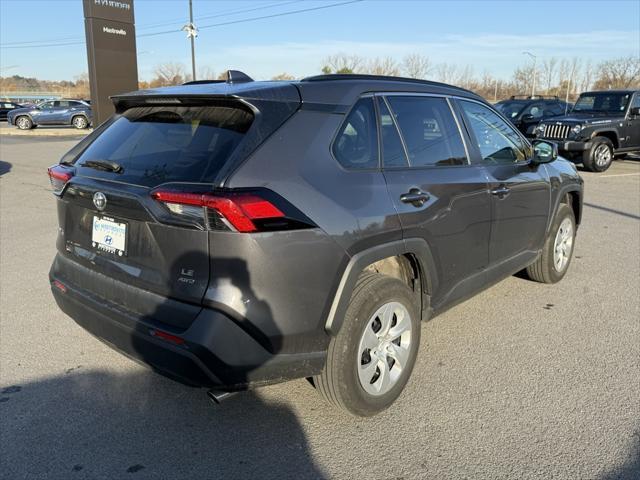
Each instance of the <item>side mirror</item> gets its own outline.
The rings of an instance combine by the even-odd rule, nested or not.
[[[640,107],[632,107],[629,112],[630,114],[630,116],[640,116]]]
[[[538,165],[536,164],[550,163],[558,158],[558,149],[557,144],[549,142],[542,140],[535,140],[532,142],[534,150],[534,154],[532,159],[532,163]]]

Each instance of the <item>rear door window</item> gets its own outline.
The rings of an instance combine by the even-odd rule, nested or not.
[[[434,97],[406,96],[388,96],[388,100],[405,143],[410,167],[467,165],[466,155],[462,138],[448,103],[444,98]]]
[[[218,106],[149,106],[129,108],[107,128],[80,156],[75,162],[81,173],[88,176],[110,178],[125,182],[151,187],[167,182],[211,182],[222,168],[245,135],[253,121],[253,115],[250,111],[235,104],[226,103]],[[122,174],[81,167],[84,160],[106,160],[115,162],[123,168]]]

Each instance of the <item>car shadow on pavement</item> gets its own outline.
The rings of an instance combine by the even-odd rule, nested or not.
[[[19,391],[3,390],[0,396],[0,416],[9,423],[2,433],[3,470],[10,473],[9,478],[121,478],[273,478],[318,479],[324,477],[311,458],[304,432],[291,408],[284,404],[265,402],[257,391],[243,392],[216,406],[207,396],[207,389],[190,387],[145,370],[132,374],[121,374],[102,370],[86,371],[80,366],[68,369],[64,375],[20,385]],[[212,258],[200,251],[188,250],[169,262],[165,298],[179,299],[198,290],[190,290],[192,283],[178,281],[186,275],[194,279],[209,279],[209,288],[220,295],[231,294],[239,303],[231,306],[244,309],[243,316],[255,320],[272,354],[281,351],[281,335],[268,304],[254,293],[251,273],[245,260],[237,258]],[[149,347],[160,342],[149,332],[164,328],[158,319],[167,317],[166,304],[161,304],[128,334],[128,338],[114,337],[128,353],[161,371],[169,354]],[[219,333],[210,340],[215,348],[228,352],[221,344],[236,350],[244,343],[238,338],[219,338]],[[242,387],[262,365],[252,364],[233,377]],[[206,317],[204,322],[225,322],[221,317]],[[216,272],[215,276],[209,278],[209,267]],[[224,375],[224,367],[215,375]]]
[[[12,167],[11,163],[3,161],[0,161],[0,176],[1,176],[9,172],[11,172],[10,171]]]
[[[635,480],[640,479],[640,430],[637,430],[633,436],[633,442],[631,450],[628,454],[628,460],[618,468],[604,475],[600,480]]]
[[[592,203],[584,202],[584,206],[596,209],[623,216],[638,220],[640,220],[640,216],[633,214],[614,209],[593,204]]]
[[[27,478],[172,478],[271,478],[322,479],[324,475],[311,458],[304,433],[295,415],[288,406],[264,401],[258,393],[250,392],[238,395],[220,405],[215,405],[207,399],[204,390],[186,387],[147,371],[119,375],[108,371],[85,371],[80,365],[59,376],[1,388],[0,398],[2,478],[12,479]]]

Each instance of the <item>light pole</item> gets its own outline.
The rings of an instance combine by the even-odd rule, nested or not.
[[[182,28],[183,31],[187,32],[187,38],[190,38],[191,47],[192,67],[192,80],[195,81],[196,79],[195,53],[195,48],[194,41],[197,36],[198,32],[196,27],[193,21],[193,17],[192,0],[189,0],[189,23],[185,24]]]
[[[533,75],[532,92],[531,97],[535,96],[536,81],[537,73],[537,68],[536,70],[537,64],[537,56],[527,51],[524,51],[523,54],[527,55],[532,58],[534,62],[533,67]]]

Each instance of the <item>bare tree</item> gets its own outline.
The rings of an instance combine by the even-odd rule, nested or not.
[[[640,58],[633,56],[628,56],[606,61],[598,65],[597,72],[597,77],[594,84],[594,88],[598,89],[635,88],[640,87]]]
[[[458,69],[456,65],[452,64],[442,63],[435,66],[435,75],[438,80],[445,83],[453,83],[454,79],[456,78]]]
[[[579,83],[577,83],[581,92],[589,90],[593,79],[593,73],[594,73],[592,64],[590,59],[588,60],[583,69],[581,77]]]
[[[209,80],[215,79],[216,77],[215,71],[210,67],[208,66],[203,66],[198,68],[198,79]]]
[[[404,57],[402,64],[402,70],[407,77],[421,79],[426,78],[431,72],[433,68],[433,65],[429,58],[423,55],[417,53],[413,53]]]
[[[389,57],[376,57],[368,62],[367,67],[367,72],[374,75],[398,76],[400,73],[400,68],[397,62],[393,58]]]
[[[326,74],[336,73],[341,74],[358,73],[363,67],[365,62],[362,58],[356,55],[348,55],[344,53],[339,53],[326,57],[323,61],[322,72]]]
[[[543,72],[546,89],[546,93],[551,93],[552,87],[555,83],[556,68],[558,64],[558,60],[556,57],[552,57],[543,61]]]
[[[150,84],[153,86],[165,86],[176,85],[184,83],[186,77],[184,64],[179,63],[170,62],[155,66],[154,73],[155,77]]]
[[[285,81],[294,80],[295,78],[294,76],[288,73],[284,72],[272,77],[271,80],[280,81]]]
[[[459,69],[453,81],[454,84],[463,88],[468,89],[474,89],[477,87],[477,83],[474,78],[474,74],[473,67],[469,65],[465,65],[462,69]]]

